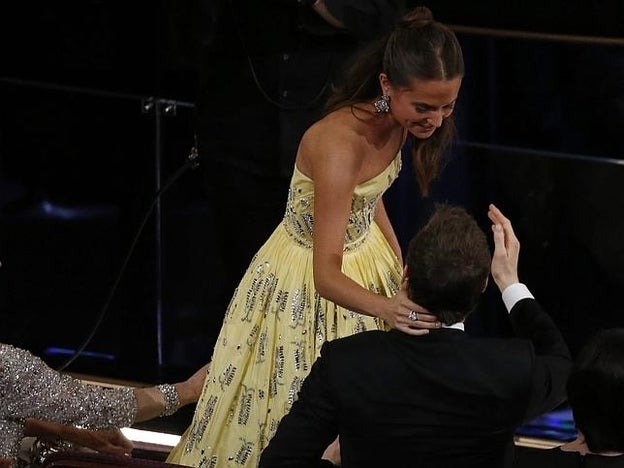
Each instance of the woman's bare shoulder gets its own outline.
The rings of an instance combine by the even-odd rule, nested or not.
[[[315,174],[320,171],[357,173],[363,152],[363,142],[361,124],[353,115],[349,108],[343,108],[335,111],[325,116],[309,128],[305,133],[301,141],[297,158],[298,168],[305,174],[314,179]]]
[[[318,149],[324,149],[334,151],[345,148],[351,148],[358,143],[360,137],[358,127],[358,123],[351,113],[348,108],[343,108],[326,115],[310,127],[305,133],[302,140],[302,144],[311,144]]]

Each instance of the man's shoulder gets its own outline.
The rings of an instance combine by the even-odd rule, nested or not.
[[[466,341],[466,347],[475,347],[484,348],[490,350],[496,350],[496,352],[501,353],[509,352],[513,354],[516,353],[528,353],[533,354],[533,347],[530,339],[521,337],[509,336],[511,337],[472,337]]]

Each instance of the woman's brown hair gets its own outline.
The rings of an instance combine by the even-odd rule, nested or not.
[[[359,52],[350,63],[341,84],[335,88],[326,105],[326,111],[330,112],[339,108],[373,100],[380,95],[378,77],[381,72],[386,74],[395,87],[409,87],[413,80],[450,80],[464,75],[464,66],[462,50],[454,33],[446,26],[434,20],[431,11],[425,7],[417,7],[406,14],[397,24],[393,31],[371,43]],[[412,157],[417,180],[422,194],[427,196],[431,182],[439,175],[443,155],[452,142],[455,134],[454,119],[453,114],[443,120],[442,126],[427,140],[419,140],[412,137],[413,150]]]

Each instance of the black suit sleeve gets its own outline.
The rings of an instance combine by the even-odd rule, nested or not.
[[[511,323],[516,336],[530,340],[534,348],[535,356],[533,367],[531,387],[524,417],[525,422],[530,420],[537,416],[553,409],[565,401],[566,397],[565,387],[572,363],[569,350],[560,332],[552,320],[534,299],[522,299],[512,309],[510,315]]]
[[[278,467],[304,467],[317,468],[321,466],[329,466],[321,464],[321,455],[330,443],[334,441],[338,434],[337,416],[338,412],[332,397],[326,366],[330,352],[330,343],[325,343],[321,350],[321,355],[314,364],[309,375],[304,381],[298,396],[290,411],[281,421],[275,434],[261,455],[259,468]]]

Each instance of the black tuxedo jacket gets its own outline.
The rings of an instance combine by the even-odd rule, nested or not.
[[[473,338],[458,329],[439,329],[419,337],[396,332],[371,331],[325,343],[290,412],[282,419],[276,434],[262,454],[260,467],[315,467],[325,447],[340,435],[342,467],[475,467],[494,468],[510,465],[514,431],[518,426],[544,412],[550,411],[565,400],[565,385],[571,364],[569,351],[561,335],[550,318],[533,299],[523,299],[512,308],[510,316],[516,339],[489,339]]]

